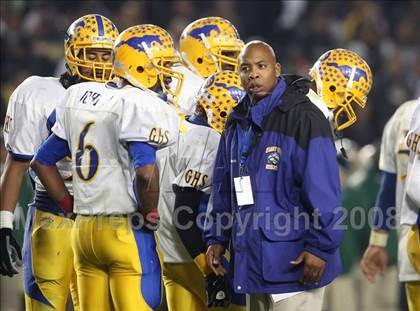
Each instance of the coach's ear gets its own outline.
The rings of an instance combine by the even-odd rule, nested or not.
[[[281,65],[280,63],[276,63],[275,66],[275,74],[277,78],[279,78],[281,74]]]

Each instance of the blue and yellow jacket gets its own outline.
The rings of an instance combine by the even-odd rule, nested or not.
[[[208,245],[219,243],[230,247],[232,255],[233,281],[235,291],[242,293],[281,293],[305,290],[324,286],[332,281],[341,271],[339,248],[343,235],[343,229],[339,223],[342,219],[341,200],[338,165],[330,125],[322,113],[306,96],[311,82],[298,76],[289,76],[283,75],[280,79],[273,93],[252,106],[247,96],[233,111],[230,116],[220,142],[215,165],[212,208],[209,212],[205,228],[205,238]],[[326,264],[321,282],[317,285],[305,286],[298,281],[304,265],[294,266],[289,262],[295,259],[305,250],[325,260]],[[254,201],[252,205],[238,206],[234,189],[234,178],[240,176],[240,161],[244,162],[242,176],[250,176]],[[251,128],[250,150],[244,150],[242,142],[247,138],[247,128]]]

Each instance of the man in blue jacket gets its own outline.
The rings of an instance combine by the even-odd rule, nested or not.
[[[208,214],[205,231],[205,238],[208,246],[207,259],[214,272],[221,275],[225,272],[220,263],[220,257],[229,247],[232,258],[234,291],[249,294],[247,305],[252,310],[296,310],[299,306],[305,310],[321,310],[324,288],[341,272],[339,246],[343,236],[343,229],[340,224],[342,213],[339,207],[341,203],[339,174],[331,128],[326,116],[307,96],[311,82],[301,77],[282,75],[273,50],[268,44],[260,41],[252,41],[245,46],[240,55],[239,68],[242,84],[248,95],[231,113],[220,142],[216,160],[214,178],[213,208]],[[351,116],[333,119],[335,128],[351,123]],[[312,82],[313,93],[317,90],[317,84]],[[354,80],[354,70],[351,70],[350,81]],[[338,109],[342,112],[349,109]]]

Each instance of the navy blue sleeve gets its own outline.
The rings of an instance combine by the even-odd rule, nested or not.
[[[374,216],[373,225],[375,229],[391,230],[394,225],[395,227],[395,222],[396,186],[397,178],[396,174],[387,172],[384,171],[382,177],[380,188],[376,198],[375,211]],[[388,220],[391,219],[392,221]]]
[[[129,142],[128,145],[129,153],[131,157],[133,162],[133,166],[136,168],[151,164],[155,164],[156,162],[156,147],[150,145],[150,144],[143,142]]]
[[[11,158],[16,161],[25,162],[32,160],[33,156],[33,155],[16,154],[9,150],[8,152]]]
[[[54,125],[56,121],[56,111],[55,108],[49,116],[47,120],[47,128],[50,133],[52,133],[52,128]]]
[[[60,160],[67,156],[71,156],[69,146],[67,141],[59,137],[54,134],[52,134],[40,147],[35,156],[35,160],[36,160],[42,164],[48,166],[52,166],[56,164]]]
[[[218,226],[215,220],[218,214],[227,213],[231,213],[231,200],[230,193],[231,195],[230,165],[227,161],[227,156],[226,139],[225,134],[222,134],[219,144],[214,167],[212,193],[210,205],[208,212],[209,217],[207,217],[204,227],[204,236],[207,246],[214,244],[221,244],[226,246],[230,238],[230,230],[222,228],[227,228],[226,223]],[[222,219],[228,221],[226,216]]]

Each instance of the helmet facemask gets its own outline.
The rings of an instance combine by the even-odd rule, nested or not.
[[[68,60],[67,62],[74,71],[73,75],[76,75],[85,80],[101,82],[105,82],[109,81],[112,77],[113,71],[112,61],[111,56],[109,61],[105,62],[93,61],[87,59],[87,53],[89,49],[96,49],[91,46],[85,47],[69,47]],[[90,70],[91,75],[85,75],[83,68]],[[97,49],[108,49],[112,52],[112,47],[105,48],[101,47]]]
[[[344,96],[339,96],[338,92],[334,95],[337,105],[337,107],[333,110],[334,116],[334,128],[338,131],[344,130],[352,125],[357,121],[357,117],[356,113],[354,109],[355,105],[356,105],[363,109],[366,107],[366,103],[358,98],[350,92],[346,92]]]

